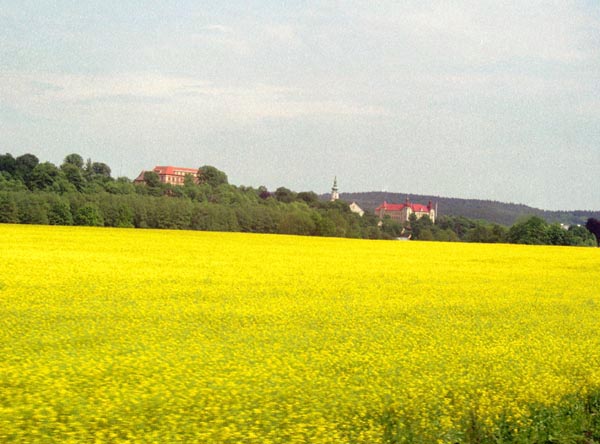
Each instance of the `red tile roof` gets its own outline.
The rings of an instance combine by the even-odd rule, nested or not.
[[[386,211],[401,211],[406,207],[410,207],[413,212],[424,212],[428,213],[432,207],[419,204],[408,203],[402,204],[389,204],[384,201],[380,206],[375,209],[379,212],[382,209]]]
[[[173,175],[177,172],[183,172],[186,174],[197,174],[198,169],[181,167],[167,166],[157,166],[152,170],[160,175]]]

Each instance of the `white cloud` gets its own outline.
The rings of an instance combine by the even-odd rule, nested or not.
[[[61,113],[72,114],[100,112],[107,107],[122,108],[140,107],[140,113],[148,112],[146,107],[156,105],[155,112],[167,118],[185,118],[190,115],[203,115],[211,113],[230,121],[250,121],[267,117],[278,118],[292,118],[302,116],[353,115],[374,116],[386,114],[381,107],[344,100],[307,100],[305,92],[299,89],[275,85],[257,84],[240,87],[220,85],[190,77],[168,76],[148,74],[88,75],[64,75],[48,74],[42,75],[13,73],[1,75],[0,97],[18,109],[26,109],[46,118],[56,117],[56,110],[60,109]]]

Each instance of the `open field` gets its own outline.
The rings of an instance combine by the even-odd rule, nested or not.
[[[197,232],[0,225],[0,442],[224,442],[273,443],[474,442],[489,435],[522,442],[542,441],[552,422],[561,422],[565,441],[581,421],[592,421],[590,396],[600,390],[600,249],[374,241]]]

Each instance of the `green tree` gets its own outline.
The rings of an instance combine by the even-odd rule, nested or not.
[[[83,157],[78,154],[74,153],[66,156],[61,167],[67,165],[72,165],[79,169],[79,170],[83,170],[84,166],[84,162]]]
[[[0,172],[0,191],[25,191],[28,189],[23,182],[19,178],[11,176],[10,174],[4,171],[5,172]]]
[[[547,242],[552,245],[567,245],[567,230],[561,227],[561,225],[557,223],[553,223],[555,224],[547,225],[546,230]]]
[[[145,171],[143,175],[143,179],[146,185],[150,187],[160,188],[161,184],[160,177],[155,171]]]
[[[594,235],[583,226],[575,225],[571,225],[568,229],[566,233],[566,240],[565,244],[575,246],[589,246],[593,247],[597,245]]]
[[[8,193],[0,193],[0,223],[19,223],[19,217],[18,208],[12,195]]]
[[[154,212],[154,222],[151,222],[151,226],[156,228],[177,229],[189,229],[192,211],[192,205],[190,201],[186,199],[176,199],[165,196],[154,200],[155,205]]]
[[[18,209],[19,217],[19,223],[28,224],[46,225],[49,223],[48,216],[48,203],[40,195],[29,192],[21,192],[13,194]]]
[[[28,182],[29,176],[33,170],[39,163],[39,159],[35,155],[27,153],[16,158],[15,161],[15,175],[20,178],[26,183]]]
[[[66,199],[61,198],[54,196],[54,198],[50,200],[50,206],[48,212],[48,221],[50,225],[73,225],[73,219],[69,203]]]
[[[200,202],[206,200],[206,196],[204,192],[202,187],[198,185],[196,177],[191,174],[186,174],[184,177],[184,183],[182,189],[184,195],[193,201],[197,201]]]
[[[61,171],[53,164],[49,162],[45,162],[39,164],[33,169],[29,175],[28,185],[31,190],[51,190],[61,176]]]
[[[417,218],[413,212],[409,217],[409,225],[411,232],[413,240],[433,240],[433,224],[431,220],[427,215]]]
[[[273,195],[277,201],[284,203],[290,203],[294,201],[295,199],[295,193],[294,193],[290,190],[284,187],[278,187]]]
[[[103,216],[105,226],[125,228],[129,228],[133,227],[134,211],[132,203],[130,201],[128,196],[117,194],[104,194],[99,197],[98,203],[100,211]]]
[[[83,175],[83,171],[75,165],[70,163],[63,163],[61,169],[67,181],[73,185],[77,191],[81,192],[85,186],[85,180]]]
[[[297,199],[305,202],[310,206],[312,207],[317,206],[320,201],[318,195],[311,191],[307,191],[309,192],[302,192],[298,193],[296,197]]]
[[[425,241],[430,241],[434,240],[434,236],[432,230],[433,229],[429,227],[425,227],[420,230],[418,240]]]
[[[16,169],[16,161],[10,153],[6,153],[5,155],[0,155],[0,172],[6,172],[10,177],[14,176]]]
[[[111,176],[111,171],[110,167],[106,164],[101,162],[93,162],[91,166],[92,171],[94,175],[104,178],[110,178]]]
[[[293,211],[285,214],[282,218],[279,225],[279,233],[283,234],[304,235],[310,235],[314,233],[316,228],[315,223],[308,213],[297,211]]]
[[[461,239],[459,239],[457,234],[449,228],[445,228],[447,229],[437,229],[434,235],[435,240],[443,242],[457,242]]]
[[[548,244],[550,240],[548,234],[548,224],[542,219],[536,216],[532,216],[514,224],[508,231],[507,238],[510,243],[537,245]]]
[[[88,203],[83,206],[77,210],[74,220],[76,225],[87,226],[103,226],[104,222],[103,217],[97,205],[93,203]]]
[[[271,193],[268,190],[264,185],[262,185],[258,187],[257,192],[259,198],[265,200],[271,197]]]
[[[398,222],[392,219],[388,216],[385,216],[381,221],[381,230],[383,234],[384,234],[386,238],[396,238],[400,236],[404,230],[403,226]]]
[[[596,240],[596,245],[600,245],[600,220],[593,218],[589,218],[586,223],[585,228],[595,236]]]
[[[228,179],[226,174],[222,171],[213,166],[205,165],[199,168],[197,176],[200,184],[207,184],[212,187],[215,188],[223,184],[228,184]]]
[[[136,187],[129,178],[125,177],[120,177],[113,181],[109,181],[104,184],[104,187],[107,192],[111,194],[119,195],[134,194],[136,191]]]
[[[332,237],[336,236],[338,234],[338,230],[335,223],[331,218],[326,215],[322,216],[318,213],[314,213],[313,219],[315,223],[315,235],[321,236]],[[320,217],[314,217],[318,215]]]
[[[192,210],[190,225],[192,229],[196,230],[213,231],[239,231],[239,227],[235,211],[231,208],[223,205],[204,202],[200,204],[196,204]]]

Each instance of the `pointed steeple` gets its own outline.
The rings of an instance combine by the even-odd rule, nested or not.
[[[339,196],[337,184],[337,176],[335,176],[334,179],[333,186],[331,190],[331,199],[330,199],[332,202],[338,200],[339,198]]]

